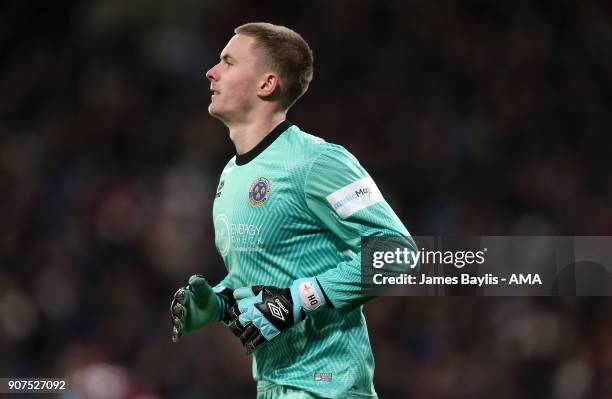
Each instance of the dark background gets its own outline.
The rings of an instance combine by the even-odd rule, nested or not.
[[[173,293],[192,273],[203,273],[216,283],[225,273],[214,246],[211,207],[219,173],[234,151],[224,126],[208,116],[209,84],[203,77],[239,24],[261,20],[286,25],[299,31],[315,51],[315,76],[309,91],[290,112],[289,119],[306,131],[342,145],[355,154],[377,182],[384,194],[412,234],[516,235],[521,234],[612,235],[612,111],[612,8],[602,1],[491,2],[485,1],[320,1],[270,2],[179,0],[59,1],[50,2],[6,1],[0,4],[0,377],[69,377],[80,392],[69,398],[239,398],[255,396],[249,361],[236,339],[221,324],[189,337],[179,345],[170,344],[169,302]],[[612,398],[612,302],[606,298],[380,298],[365,306],[376,363],[376,386],[381,398]]]

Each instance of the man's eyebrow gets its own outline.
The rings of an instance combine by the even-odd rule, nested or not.
[[[235,60],[232,56],[228,54],[225,54],[221,56],[220,59],[224,61],[229,61],[227,60],[235,61]]]

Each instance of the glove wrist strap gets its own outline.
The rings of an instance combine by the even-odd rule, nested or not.
[[[294,306],[298,306],[306,315],[310,314],[323,308],[328,305],[323,292],[316,278],[313,277],[309,278],[303,278],[295,280],[291,287],[291,291],[294,302]]]

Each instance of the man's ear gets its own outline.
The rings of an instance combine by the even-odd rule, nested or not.
[[[263,78],[260,83],[258,90],[258,96],[265,98],[269,98],[273,96],[276,97],[279,91],[279,82],[278,75],[272,73],[268,73],[263,76]]]

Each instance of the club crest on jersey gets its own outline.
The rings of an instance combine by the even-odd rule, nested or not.
[[[260,206],[268,200],[270,194],[271,188],[271,184],[269,180],[265,177],[260,177],[253,182],[250,187],[249,192],[249,200],[252,205],[256,206]]]

